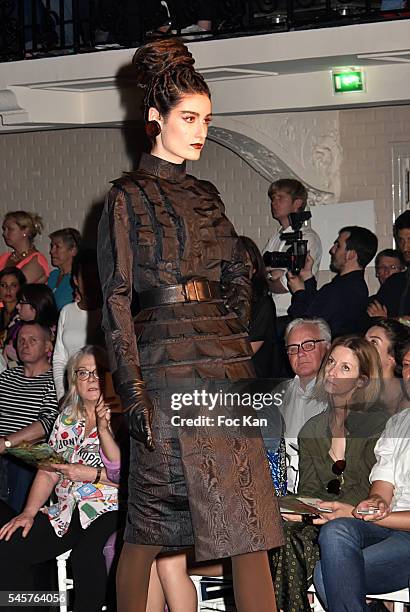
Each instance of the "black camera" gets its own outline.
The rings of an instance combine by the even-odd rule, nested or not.
[[[263,256],[265,266],[272,268],[287,268],[291,273],[296,275],[300,273],[305,264],[307,253],[307,240],[303,239],[303,235],[301,228],[304,222],[311,218],[311,213],[306,211],[289,214],[288,219],[293,232],[285,233],[280,237],[289,247],[285,252],[272,252],[266,251]]]

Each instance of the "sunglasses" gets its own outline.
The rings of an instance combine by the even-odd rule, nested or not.
[[[339,495],[341,491],[341,488],[344,483],[343,475],[346,468],[346,460],[338,460],[333,463],[332,468],[332,472],[338,477],[329,481],[326,487],[327,492],[334,495]]]

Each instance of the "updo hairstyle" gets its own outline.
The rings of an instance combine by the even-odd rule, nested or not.
[[[21,211],[14,211],[6,213],[4,217],[4,222],[8,220],[14,221],[18,226],[21,230],[26,231],[27,236],[30,241],[34,239],[36,235],[41,235],[43,228],[43,224],[41,216],[35,213],[32,213],[20,210]]]
[[[179,39],[165,39],[150,42],[140,47],[136,52],[133,59],[133,63],[137,70],[137,81],[139,86],[145,89],[145,93],[143,101],[143,111],[145,120],[148,121],[148,112],[151,107],[156,108],[164,119],[169,113],[180,101],[184,95],[197,94],[204,94],[210,98],[210,92],[203,76],[194,69],[195,61],[185,45]]]

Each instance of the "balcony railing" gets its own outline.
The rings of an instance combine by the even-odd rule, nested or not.
[[[4,61],[93,51],[101,49],[136,46],[153,36],[170,34],[157,33],[158,29],[165,30],[169,21],[169,29],[182,35],[185,27],[201,19],[201,0],[107,0],[0,0],[0,61]],[[189,40],[207,37],[231,37],[291,30],[341,26],[347,24],[406,18],[410,17],[410,11],[405,8],[406,0],[208,0],[204,4],[208,9],[213,3],[212,28],[211,32],[189,33]]]

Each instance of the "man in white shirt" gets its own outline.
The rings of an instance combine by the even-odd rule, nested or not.
[[[323,319],[295,319],[287,326],[285,334],[285,345],[291,367],[296,376],[285,384],[283,392],[281,410],[285,424],[285,434],[287,461],[288,492],[297,492],[298,476],[298,435],[304,424],[311,418],[322,412],[326,408],[325,404],[310,397],[324,356],[331,343],[331,335],[329,327]]]
[[[301,182],[295,179],[279,179],[271,184],[268,191],[268,195],[271,201],[271,210],[273,218],[281,224],[279,230],[272,236],[263,249],[263,253],[275,251],[283,252],[290,247],[285,245],[285,241],[280,239],[282,235],[292,232],[288,217],[289,213],[302,212],[307,204],[307,191]],[[274,269],[268,268],[268,275],[271,294],[275,302],[277,317],[286,316],[291,303],[291,294],[287,288],[286,269]],[[308,242],[307,247],[314,262],[313,266],[314,276],[318,274],[322,253],[321,241],[317,233],[311,228],[307,226],[302,226],[303,236]]]

